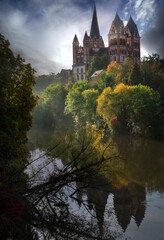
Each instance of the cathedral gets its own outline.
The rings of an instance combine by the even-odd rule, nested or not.
[[[80,46],[76,33],[73,40],[73,64],[72,68],[74,77],[76,81],[85,80],[86,78],[86,73],[89,68],[89,65],[92,57],[97,54],[100,58],[105,54],[107,54],[109,58],[109,63],[115,61],[120,64],[121,64],[125,61],[126,57],[131,57],[134,63],[140,63],[140,38],[137,26],[131,16],[126,26],[125,27],[117,12],[109,30],[108,37],[108,47],[105,47],[103,39],[100,34],[98,22],[97,18],[96,5],[94,8],[91,26],[90,35],[85,32],[83,40],[83,46]]]

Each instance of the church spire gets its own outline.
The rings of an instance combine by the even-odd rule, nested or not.
[[[73,41],[74,42],[79,42],[76,34],[75,35]]]
[[[115,17],[114,21],[113,21],[118,32],[119,32],[120,29],[123,22],[121,20],[117,12],[116,13]]]
[[[137,33],[138,33],[138,28],[137,28],[137,25],[134,22],[133,18],[130,16],[127,26],[128,27],[131,34],[133,36],[135,32],[135,30],[137,30]],[[139,35],[139,34],[138,34]]]
[[[97,18],[96,6],[95,4],[94,8],[92,20],[91,28],[90,33],[90,37],[92,38],[96,37],[99,38],[100,36],[98,23]]]

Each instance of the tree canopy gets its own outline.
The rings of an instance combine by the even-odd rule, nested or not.
[[[32,122],[32,117],[31,112],[36,103],[36,99],[32,93],[32,88],[35,82],[34,79],[34,71],[29,64],[24,64],[24,60],[19,56],[14,56],[13,52],[9,48],[10,44],[4,37],[3,35],[0,35],[0,109],[1,113],[0,122],[0,134],[1,138],[0,143],[0,152],[1,166],[3,169],[3,164],[7,164],[16,166],[16,161],[24,162],[27,156],[26,145],[25,147],[26,139],[26,133],[31,126]]]
[[[131,133],[140,135],[145,136],[152,136],[156,134],[159,135],[159,130],[161,126],[161,112],[162,110],[159,93],[155,91],[149,87],[141,85],[135,86],[130,86],[122,84],[117,85],[113,91],[110,87],[106,88],[98,98],[98,104],[97,111],[109,125],[111,128],[111,123],[113,126],[113,130],[119,130],[114,128],[114,127],[119,127],[120,132],[122,130],[128,129]]]

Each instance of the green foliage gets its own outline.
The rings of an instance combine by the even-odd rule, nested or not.
[[[31,112],[36,103],[37,99],[33,96],[32,89],[35,82],[34,79],[34,71],[29,64],[24,64],[24,60],[19,55],[15,56],[9,47],[10,46],[9,41],[5,40],[4,36],[0,34],[0,186],[1,190],[0,199],[0,239],[22,239],[21,234],[19,229],[25,230],[25,225],[22,221],[22,216],[24,216],[26,212],[26,201],[19,192],[24,191],[26,182],[26,176],[23,170],[25,167],[29,153],[26,146],[27,140],[26,135],[32,124],[32,117]]]
[[[92,123],[93,123],[98,120],[98,115],[96,113],[97,103],[96,99],[98,98],[99,94],[98,90],[92,89],[87,89],[89,90],[85,90],[82,92],[83,100],[84,98],[82,113],[83,117],[85,118],[87,122]]]
[[[153,62],[151,66],[151,63],[147,61],[143,61],[140,66],[142,75],[142,84],[145,85],[149,86],[160,93],[162,99],[164,99],[164,72],[161,68],[161,63],[156,61]]]
[[[105,54],[101,57],[99,57],[96,53],[92,58],[90,64],[89,70],[87,72],[87,76],[88,80],[89,78],[95,71],[103,69],[106,69],[109,63],[108,55],[106,54]]]
[[[64,114],[65,103],[65,99],[67,94],[67,92],[63,86],[58,84],[57,85],[53,84],[49,85],[40,97],[38,105],[35,108],[33,114],[33,121],[34,127],[47,128],[57,127],[62,126],[67,122],[67,118]]]
[[[37,92],[39,93],[44,91],[49,85],[53,84],[57,84],[59,83],[59,79],[58,76],[53,73],[48,74],[50,75],[42,75],[35,77],[35,83],[36,81],[34,88],[33,86],[33,91]]]
[[[104,72],[104,74],[103,72],[100,79],[98,79],[97,84],[96,84],[100,92],[102,92],[105,88],[110,86],[112,88],[114,87],[115,83],[114,79],[115,80],[114,74],[110,73],[111,72],[107,73]]]
[[[79,82],[74,84],[72,88],[68,93],[66,100],[66,105],[65,110],[67,114],[70,113],[73,117],[76,122],[92,122],[96,121],[97,117],[96,112],[96,104],[97,106],[96,100],[98,96],[98,91],[94,89],[89,89],[91,88],[90,84],[86,81],[81,81]]]
[[[159,54],[155,53],[154,54],[147,56],[149,57],[144,57],[143,60],[145,62],[147,62],[151,65],[153,65],[154,62],[159,62],[160,58]]]
[[[128,84],[128,79],[131,72],[133,68],[133,66],[132,59],[128,57],[127,57],[124,63],[121,65],[115,62],[111,62],[108,66],[107,69],[107,73],[112,73],[115,78],[115,83],[119,84],[119,83],[123,82],[124,84]]]
[[[97,54],[93,56],[91,60],[90,65],[91,69],[95,71],[100,69],[101,67],[101,62],[100,58]]]
[[[141,85],[131,87],[127,86],[122,83],[116,86],[113,92],[110,87],[106,88],[99,97],[97,101],[98,101],[98,105],[97,110],[98,112],[108,124],[111,128],[112,125],[114,130],[115,126],[117,130],[121,131],[126,129],[132,133],[144,136],[157,136],[160,134],[160,130],[162,125],[162,115],[161,113],[162,109],[160,101],[160,94],[149,87]]]
[[[24,64],[24,61],[19,55],[15,57],[9,47],[9,41],[5,40],[4,36],[0,35],[0,108],[1,112],[0,123],[0,151],[1,167],[9,165],[9,170],[19,168],[26,160],[28,152],[25,145],[26,143],[26,133],[31,126],[32,120],[31,112],[36,103],[36,99],[32,93],[32,87],[35,83],[33,73],[34,75],[34,71],[29,64]]]
[[[107,54],[104,54],[101,59],[101,69],[107,69],[107,67],[109,63],[109,58]]]
[[[145,136],[158,136],[160,133],[160,129],[162,121],[161,117],[163,116],[161,114],[162,110],[160,100],[160,96],[158,92],[150,88],[150,87],[139,84],[138,86],[134,86],[129,92],[128,96],[130,104],[127,106],[128,116],[127,123],[130,130],[133,134],[137,134]]]
[[[129,85],[133,86],[134,85],[139,85],[137,84],[142,83],[142,77],[140,69],[140,65],[136,64],[134,64],[134,65],[128,79]]]
[[[120,80],[118,81],[125,83],[123,84],[128,84],[128,79],[131,72],[133,68],[133,63],[131,58],[127,57],[122,66],[121,72],[120,75]]]

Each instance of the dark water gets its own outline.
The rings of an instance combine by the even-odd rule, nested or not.
[[[77,198],[80,200],[87,200],[92,216],[88,216],[92,221],[96,221],[100,234],[100,236],[104,237],[108,231],[113,232],[115,239],[123,239],[164,240],[164,142],[157,141],[138,138],[127,136],[117,136],[113,141],[113,145],[120,157],[119,164],[115,164],[115,167],[107,173],[105,177],[108,179],[109,183],[98,187],[94,186],[77,193]],[[52,140],[50,137],[48,132],[38,132],[37,131],[29,133],[29,146],[34,154],[38,155],[47,143],[49,144]],[[78,214],[87,216],[87,213],[83,206],[73,201],[70,203],[72,209]],[[80,183],[75,183],[78,188]]]

